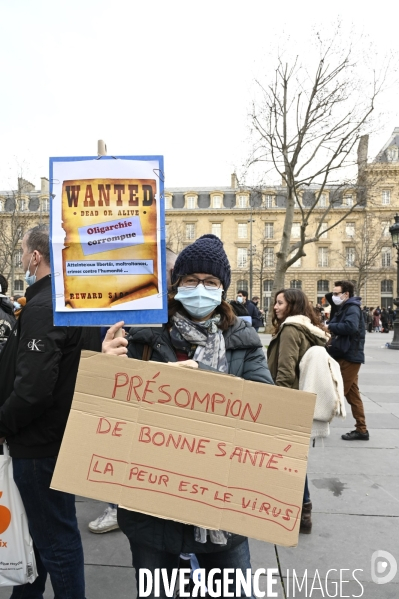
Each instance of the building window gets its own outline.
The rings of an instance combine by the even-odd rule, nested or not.
[[[398,160],[398,147],[396,146],[391,146],[386,150],[386,154],[389,161],[394,161]]]
[[[264,206],[267,208],[272,208],[274,204],[274,196],[272,195],[265,195],[264,198]]]
[[[353,222],[346,222],[345,229],[345,234],[347,238],[354,238],[355,234],[355,223]]]
[[[166,196],[165,199],[165,209],[167,210],[172,209],[172,197],[168,196]]]
[[[263,308],[264,310],[268,310],[270,309],[271,301],[271,293],[273,286],[273,280],[269,279],[267,279],[263,281]]]
[[[0,199],[0,212],[3,212],[4,211],[4,207],[5,203],[4,200]]]
[[[248,252],[247,248],[237,248],[237,267],[239,268],[243,268],[247,267],[248,257]]]
[[[324,222],[322,224],[321,222],[320,230],[321,234],[320,235],[320,239],[326,239],[328,236],[328,232],[326,232],[326,230],[328,227],[328,223]]]
[[[274,224],[272,223],[265,223],[265,238],[268,239],[273,239],[274,235]]]
[[[294,239],[299,239],[300,237],[300,223],[298,223],[294,222],[292,225],[291,234],[291,238]]]
[[[50,203],[49,198],[45,198],[41,200],[41,208],[43,212],[49,212],[50,207]]]
[[[318,201],[318,205],[320,208],[324,208],[328,206],[328,201],[327,194],[325,193],[321,193]]]
[[[270,267],[274,266],[274,248],[270,247],[266,247],[265,249],[264,247],[264,266],[266,267]]]
[[[236,286],[237,293],[242,290],[249,292],[248,291],[248,287],[249,289],[248,282],[246,279],[241,279],[237,281],[237,288]]]
[[[195,196],[188,196],[186,199],[186,205],[187,209],[195,209]]]
[[[21,266],[22,250],[20,249],[18,250],[16,250],[14,254],[14,266],[18,268],[18,267],[22,267]]]
[[[381,281],[381,300],[380,304],[382,308],[394,307],[393,306],[393,281],[391,280],[383,280],[385,281]]]
[[[213,235],[214,235],[221,239],[221,224],[219,223],[212,223],[211,231]]]
[[[325,280],[318,280],[317,283],[317,290],[318,294],[321,293],[327,293],[329,290],[329,281]]]
[[[381,281],[381,293],[383,294],[385,294],[383,293],[392,295],[393,293],[393,281],[389,279],[387,280],[385,280]]]
[[[214,197],[213,195],[212,202],[213,208],[218,209],[220,209],[222,206],[222,199],[220,195],[215,195]]]
[[[391,201],[391,191],[389,190],[382,190],[382,205],[390,205]]]
[[[390,228],[390,222],[388,221],[381,221],[381,236],[384,237],[390,237],[389,226]]]
[[[18,279],[14,281],[14,292],[19,292],[24,290],[24,284],[22,280]]]
[[[26,211],[27,209],[27,200],[25,199],[20,199],[18,203],[19,203],[19,210],[22,211]]]
[[[390,267],[391,265],[391,248],[389,247],[382,247],[381,254],[381,261],[382,267]]]
[[[291,266],[292,269],[292,267],[297,268],[301,266],[301,258],[298,258]],[[296,255],[297,251],[298,250],[294,250],[289,256],[289,260],[290,260]]]
[[[318,250],[318,267],[328,267],[329,258],[328,253],[328,248],[326,247],[319,247]]]
[[[195,238],[195,224],[193,223],[189,223],[191,224],[186,224],[186,239],[189,240],[194,240]]]
[[[248,236],[248,224],[246,223],[239,223],[238,226],[238,238],[242,239],[246,239]]]
[[[354,203],[353,196],[352,194],[348,194],[344,196],[343,201],[344,199],[344,204],[349,208],[353,207]]]
[[[241,208],[247,208],[248,204],[248,196],[244,195],[239,195],[238,198],[238,207]]]
[[[355,265],[356,253],[355,248],[353,247],[348,247],[346,248],[345,259],[345,263],[346,267],[352,267]]]
[[[295,289],[302,289],[302,281],[300,280],[295,280],[295,279],[290,281],[290,288]]]

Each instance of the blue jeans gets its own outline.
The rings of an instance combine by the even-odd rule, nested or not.
[[[204,568],[207,576],[208,572],[213,568],[218,568],[223,571],[224,568],[241,569],[245,577],[246,570],[251,568],[248,540],[246,540],[235,547],[227,550],[210,553],[197,553],[196,555],[200,568]],[[136,573],[137,595],[140,598],[141,592],[139,585],[139,568],[147,568],[153,572],[156,568],[166,568],[170,581],[173,568],[178,568],[180,556],[163,551],[158,551],[152,548],[136,543],[130,543],[133,557],[133,564]],[[235,595],[235,576],[232,574],[228,577],[234,580],[234,584],[229,584],[229,591],[234,591],[234,597],[245,596],[241,590],[241,595]],[[166,599],[165,591],[161,581],[160,588],[160,599]],[[214,577],[214,581],[222,579],[222,574]],[[155,597],[154,591],[147,597],[151,599]]]
[[[49,489],[56,462],[56,457],[32,459],[13,458],[13,469],[14,479],[19,490],[26,511],[30,532],[33,540],[37,564],[38,576],[33,583],[14,587],[13,592],[10,599],[42,599],[48,574],[49,574],[56,599],[85,599],[84,566],[83,551],[80,534],[77,523],[74,495]]]

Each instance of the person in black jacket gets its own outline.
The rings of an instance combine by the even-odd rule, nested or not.
[[[176,261],[172,276],[173,289],[169,296],[169,322],[161,328],[131,328],[128,339],[114,336],[124,323],[118,323],[109,329],[103,344],[103,352],[138,359],[143,359],[226,373],[252,381],[273,384],[259,337],[249,324],[236,318],[231,307],[224,299],[231,280],[230,266],[221,241],[215,235],[204,235],[181,252]],[[208,572],[214,568],[232,568],[232,580],[237,569],[243,571],[251,567],[247,537],[223,531],[215,531],[118,508],[118,524],[130,541],[139,597],[141,593],[139,574],[140,568],[147,568],[153,572],[157,568],[166,568],[170,579],[171,570],[178,567],[180,553],[195,553],[201,567]],[[166,597],[162,582],[160,598]],[[222,579],[222,573],[214,578]]]
[[[0,274],[0,354],[16,322],[13,311],[13,306],[6,296],[8,288],[8,283],[4,276]]]
[[[262,323],[262,317],[260,312],[256,305],[252,301],[248,300],[248,292],[245,290],[238,290],[236,300],[244,305],[252,319],[252,325],[257,332]]]
[[[361,297],[354,297],[354,285],[349,281],[336,281],[331,300],[337,309],[326,327],[333,335],[331,343],[328,347],[329,354],[339,363],[344,384],[344,394],[351,407],[353,416],[356,422],[355,430],[342,435],[342,440],[369,440],[369,433],[367,429],[363,404],[358,387],[358,374],[361,366],[364,362],[365,325],[361,310]]]
[[[27,302],[9,339],[0,357],[0,443],[6,439],[13,462],[14,479],[20,492],[27,516],[30,532],[34,543],[38,575],[33,583],[17,587],[12,596],[42,597],[48,572],[50,577],[55,596],[60,599],[84,599],[84,563],[81,539],[77,524],[74,495],[49,489],[72,401],[80,357],[81,341],[81,328],[53,327],[53,317],[48,228],[42,224],[28,231],[22,241],[22,263],[29,286],[26,292]]]

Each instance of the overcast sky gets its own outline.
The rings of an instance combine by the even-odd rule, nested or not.
[[[298,36],[308,40],[314,25],[328,29],[330,23],[340,16],[348,32],[351,26],[363,36],[365,47],[373,43],[378,56],[397,49],[397,19],[387,16],[387,8],[368,10],[364,3],[337,0],[333,3],[287,1],[274,3],[257,0],[183,0],[142,1],[125,0],[0,0],[0,189],[15,188],[18,171],[39,187],[41,176],[48,176],[48,157],[53,156],[88,156],[96,153],[98,138],[106,141],[110,155],[164,154],[166,186],[229,186],[231,172],[244,162],[248,151],[248,116],[255,78],[268,77],[277,43],[298,46]],[[370,155],[377,153],[399,122],[398,87],[393,83],[377,104],[381,125],[370,141]]]

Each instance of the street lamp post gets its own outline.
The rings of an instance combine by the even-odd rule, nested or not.
[[[256,221],[252,218],[252,203],[250,206],[251,213],[250,211],[250,218],[248,221],[250,224],[250,246],[249,251],[250,257],[250,261],[249,280],[250,278],[249,285],[249,299],[253,298],[252,297],[253,289],[253,256],[256,250],[256,246],[252,245],[253,238],[252,223]]]
[[[397,213],[395,216],[395,223],[388,229],[392,237],[392,241],[393,247],[395,247],[397,251],[397,258],[396,262],[397,266],[397,281],[396,298],[394,301],[396,308],[396,316],[395,320],[393,324],[394,328],[394,336],[392,342],[388,345],[389,349],[394,349],[399,350],[399,216]]]

